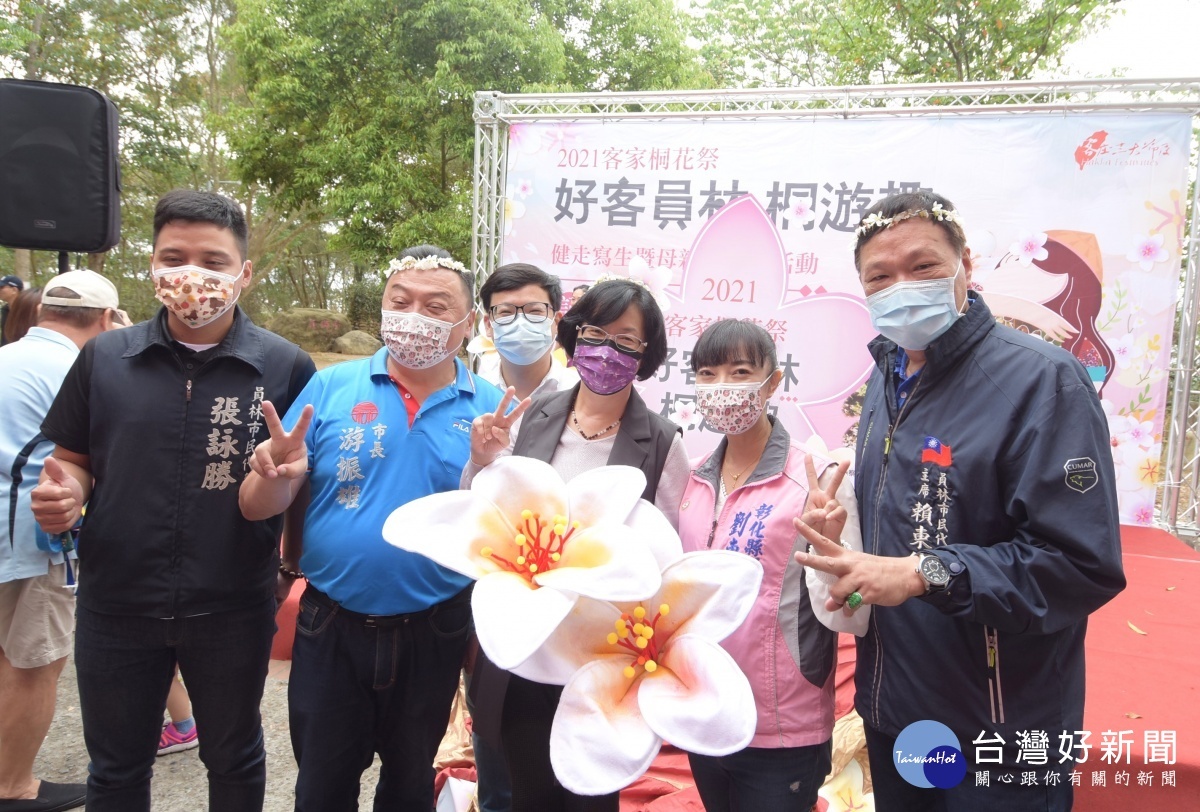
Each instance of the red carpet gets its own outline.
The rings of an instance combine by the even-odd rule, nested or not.
[[[1200,557],[1199,553],[1162,530],[1123,526],[1122,539],[1127,589],[1091,617],[1087,641],[1087,693],[1085,707],[1085,729],[1090,730],[1093,747],[1087,762],[1079,766],[1081,785],[1076,792],[1076,809],[1085,812],[1106,812],[1113,810],[1200,810]],[[1145,732],[1176,731],[1177,748],[1175,764],[1146,763]],[[1119,764],[1102,761],[1100,745],[1104,731],[1132,731],[1128,760],[1122,752]],[[1161,785],[1163,771],[1175,771],[1175,787]],[[1104,772],[1105,786],[1092,786],[1093,771]],[[1129,774],[1129,787],[1115,782],[1121,770]],[[1139,773],[1149,773],[1150,785],[1138,785]]]

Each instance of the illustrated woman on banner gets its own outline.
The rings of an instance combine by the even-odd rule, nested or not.
[[[1109,346],[1101,336],[1096,324],[1103,301],[1101,254],[1095,234],[1075,231],[1049,231],[1022,237],[989,271],[977,265],[973,287],[984,293],[995,315],[1040,330],[1048,339],[1059,342],[1084,365],[1100,394],[1114,372],[1114,358]]]

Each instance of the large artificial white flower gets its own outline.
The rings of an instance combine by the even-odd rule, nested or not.
[[[536,653],[512,671],[537,682],[565,685],[552,725],[550,744],[552,768],[563,786],[580,795],[603,795],[626,787],[648,769],[665,739],[688,752],[719,757],[746,748],[754,735],[757,719],[753,691],[734,659],[718,644],[741,625],[757,599],[763,572],[760,563],[746,555],[724,551],[700,551],[683,555],[663,569],[661,587],[647,601],[611,602],[581,598]]]
[[[421,555],[477,581],[471,601],[478,639],[486,655],[501,668],[513,670],[537,650],[583,596],[600,600],[635,601],[649,597],[660,587],[662,566],[681,555],[681,542],[663,513],[640,497],[647,483],[641,470],[627,466],[607,466],[588,471],[567,482],[547,463],[526,457],[512,456],[498,459],[474,477],[470,490],[450,491],[415,500],[395,510],[384,523],[383,536],[390,544]]]

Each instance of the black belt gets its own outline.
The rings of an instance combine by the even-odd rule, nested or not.
[[[359,613],[345,608],[309,583],[304,595],[320,605],[327,608],[351,621],[369,628],[392,628],[405,625],[412,621],[428,617],[438,608],[444,606],[452,606],[462,602],[470,602],[471,586],[446,601],[416,612],[393,615],[380,615]]]

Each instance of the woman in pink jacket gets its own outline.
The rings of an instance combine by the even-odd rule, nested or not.
[[[696,402],[709,428],[726,435],[715,450],[692,472],[681,502],[679,529],[685,551],[715,549],[738,551],[759,559],[765,572],[756,605],[740,629],[722,643],[750,680],[759,714],[755,737],[748,748],[725,757],[689,756],[694,778],[707,812],[756,810],[809,812],[830,767],[837,634],[821,624],[812,611],[803,567],[795,563],[792,553],[803,548],[792,522],[804,513],[810,490],[815,494],[810,508],[836,509],[835,494],[845,469],[834,468],[825,491],[817,485],[815,469],[804,449],[791,439],[781,422],[767,415],[765,405],[781,381],[774,344],[766,330],[747,321],[723,320],[713,323],[700,337],[690,358],[696,381]]]

